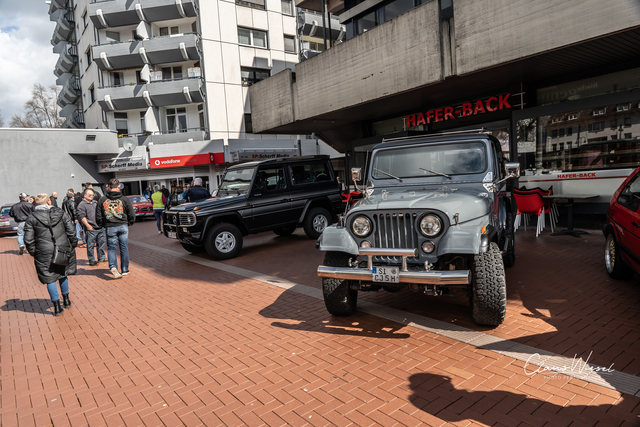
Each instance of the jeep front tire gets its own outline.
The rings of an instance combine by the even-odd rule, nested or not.
[[[207,233],[205,240],[205,248],[208,255],[217,260],[224,260],[236,257],[242,247],[243,242],[242,235],[238,228],[232,224],[226,223],[221,223],[213,226]]]
[[[326,209],[322,208],[314,208],[309,210],[304,220],[304,230],[306,234],[309,238],[316,239],[321,235],[324,230],[331,222],[331,215]]]
[[[506,286],[504,266],[500,251],[498,246],[495,242],[491,242],[488,252],[478,254],[474,256],[472,268],[472,278],[471,301],[472,316],[475,323],[479,325],[494,326],[500,325],[504,320],[506,313]]]
[[[352,281],[348,280],[328,278],[323,278],[322,281],[324,301],[328,312],[333,315],[342,316],[351,315],[355,310],[357,302],[358,291],[351,289],[351,285]],[[348,263],[349,259],[352,255],[342,252],[330,252],[325,253],[324,265],[331,267],[348,267]]]

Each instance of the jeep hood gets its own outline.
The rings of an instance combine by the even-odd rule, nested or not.
[[[200,207],[201,210],[208,210],[226,206],[232,204],[236,204],[239,202],[243,202],[247,199],[247,195],[228,195],[230,196],[218,197],[212,198],[197,202],[193,203],[186,203],[172,208],[171,211],[178,211],[182,212],[187,211],[193,211],[195,207]]]
[[[451,224],[455,223],[454,215],[459,213],[459,223],[461,223],[485,216],[490,213],[490,199],[494,196],[490,193],[486,193],[482,187],[477,187],[454,189],[441,187],[436,189],[419,189],[401,190],[395,189],[391,190],[375,189],[372,196],[358,201],[350,210],[348,214],[350,216],[359,212],[378,210],[395,210],[399,211],[410,210],[438,210],[447,215]],[[485,193],[488,197],[479,196],[480,193]]]

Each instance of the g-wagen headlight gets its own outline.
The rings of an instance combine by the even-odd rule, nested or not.
[[[355,234],[360,237],[365,237],[370,234],[372,229],[371,222],[367,217],[363,216],[359,216],[354,219],[352,225],[352,229]]]
[[[423,217],[420,222],[420,230],[422,234],[428,237],[434,237],[438,235],[442,229],[442,223],[439,217],[435,215],[429,214]]]

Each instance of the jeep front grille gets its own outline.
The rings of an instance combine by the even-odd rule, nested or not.
[[[183,227],[187,227],[195,225],[196,221],[196,217],[195,214],[191,213],[179,213],[178,217],[179,219],[179,226]]]
[[[374,240],[373,246],[376,248],[396,248],[411,249],[418,248],[419,243],[415,225],[417,214],[406,212],[393,212],[389,213],[378,213],[373,215],[373,222],[374,232],[373,236]],[[372,261],[376,262],[401,263],[401,257],[385,256],[375,256]],[[407,261],[418,261],[418,257],[408,257]]]

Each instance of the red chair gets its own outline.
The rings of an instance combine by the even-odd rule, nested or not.
[[[552,231],[553,232],[554,225],[556,225],[558,221],[559,214],[555,202],[551,199],[543,199],[545,204],[545,213],[549,213],[549,218]],[[528,189],[523,187],[519,189],[514,190],[514,194],[516,192],[520,194],[529,194],[536,193],[543,197],[553,195],[553,185],[549,189],[545,190],[538,187]]]
[[[534,214],[538,216],[536,235],[536,238],[544,228],[545,216],[544,218],[545,206],[545,201],[538,192],[523,192],[519,190],[514,190],[513,195],[516,201],[517,207],[517,215],[514,224],[515,231],[518,228],[522,220],[522,214]]]

